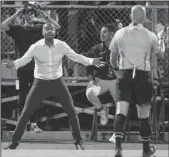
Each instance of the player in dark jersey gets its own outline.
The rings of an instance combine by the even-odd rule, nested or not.
[[[107,92],[109,92],[115,101],[116,97],[115,84],[115,77],[114,72],[109,63],[110,58],[110,54],[109,45],[113,36],[116,31],[116,27],[117,28],[115,24],[108,24],[103,26],[102,27],[100,33],[101,41],[103,41],[99,44],[95,46],[86,54],[87,56],[96,57],[102,57],[102,61],[106,63],[101,66],[102,67],[88,66],[87,68],[87,72],[90,82],[88,86],[86,91],[86,95],[88,99],[95,107],[99,112],[100,110],[100,122],[102,125],[106,125],[108,122],[108,108],[100,102],[99,96]]]

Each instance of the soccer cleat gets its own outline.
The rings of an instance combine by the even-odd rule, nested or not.
[[[111,137],[110,139],[109,137],[109,142],[116,143],[115,136],[115,135],[114,133]]]
[[[7,146],[3,148],[6,149],[16,149],[16,147],[20,144],[17,142],[12,142]]]
[[[100,112],[100,124],[104,126],[105,125],[108,123],[108,114],[109,110],[105,105],[104,107]]]
[[[156,151],[156,150],[155,146],[151,146],[150,149],[150,151],[146,153],[143,151],[143,153],[142,157],[151,157],[151,155],[153,155]]]
[[[76,146],[77,151],[78,150],[84,150],[85,149],[82,144],[82,143],[78,144]]]
[[[115,152],[115,156],[113,157],[122,157],[122,149],[116,149]]]
[[[42,131],[43,130],[39,128],[36,123],[32,123],[30,127],[30,131],[32,131],[36,133],[41,133]]]

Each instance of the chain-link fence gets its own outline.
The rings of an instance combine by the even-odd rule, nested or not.
[[[46,10],[54,10],[57,12],[59,19],[59,24],[62,26],[58,33],[58,38],[67,42],[77,53],[81,53],[85,54],[85,52],[89,51],[92,47],[100,42],[100,37],[99,35],[101,26],[104,24],[116,22],[116,18],[122,22],[123,26],[127,26],[130,22],[130,13],[131,7],[127,6],[69,6],[62,6],[50,5],[43,9]],[[153,7],[147,7],[147,15],[148,19],[145,25],[151,30],[155,30],[154,28],[157,23],[161,23],[166,26],[169,26],[169,22],[168,17],[169,12],[167,7],[160,7],[157,6]],[[2,43],[1,48],[1,59],[9,58],[13,61],[16,57],[15,52],[15,48],[14,43],[11,38],[7,36],[4,32],[1,32],[1,39]],[[64,76],[75,76],[80,77],[86,76],[86,72],[84,66],[73,62],[69,60],[65,57],[63,62],[64,70]],[[164,72],[162,78],[165,83],[168,80],[169,76],[169,70],[168,72],[169,62],[169,49],[166,48],[165,59],[159,61],[158,63],[160,67]],[[2,5],[1,14],[1,20],[2,22],[7,18],[13,14],[19,6],[14,6]]]

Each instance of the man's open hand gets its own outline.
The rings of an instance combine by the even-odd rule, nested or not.
[[[5,59],[3,61],[3,65],[6,67],[11,69],[15,67],[14,63],[13,62],[13,61]]]
[[[17,10],[15,14],[18,16],[19,16],[23,13],[24,9],[25,8],[21,8]]]
[[[45,11],[41,10],[39,12],[42,17],[43,15],[43,18],[47,18],[45,17],[49,16]]]
[[[165,37],[165,27],[160,23],[161,24],[157,24],[155,27],[157,32],[157,35],[159,39],[162,38],[164,39]]]
[[[98,58],[94,58],[93,60],[93,63],[92,64],[98,67],[99,67],[105,64],[106,62],[101,61],[102,57]]]

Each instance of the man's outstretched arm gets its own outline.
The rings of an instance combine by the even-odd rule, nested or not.
[[[19,59],[18,59],[14,61],[6,60],[4,64],[7,68],[13,68],[17,70],[18,68],[22,67],[31,61],[34,55],[34,51],[35,45],[31,45],[27,52],[24,54],[24,56]]]
[[[82,64],[86,66],[90,65],[101,66],[102,63],[104,63],[99,60],[102,58],[89,58],[84,56],[80,54],[78,54],[65,43],[64,44],[64,52],[65,52],[64,54],[70,59],[75,62]]]

